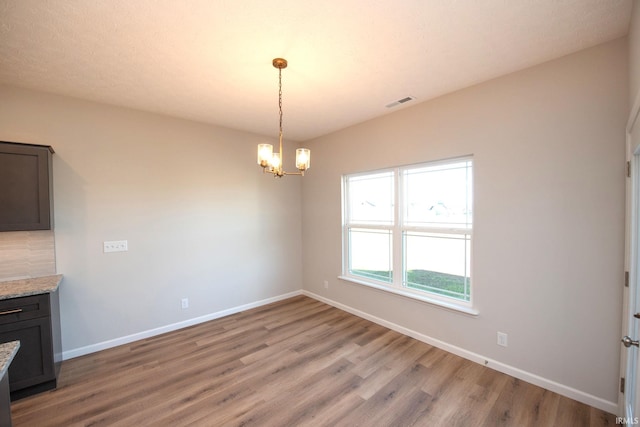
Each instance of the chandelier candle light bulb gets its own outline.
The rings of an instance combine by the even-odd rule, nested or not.
[[[310,168],[310,150],[305,148],[298,148],[296,151],[296,167],[299,172],[285,172],[283,169],[283,143],[282,118],[283,114],[282,109],[282,69],[287,67],[287,61],[282,58],[275,58],[272,62],[273,66],[279,70],[279,153],[273,153],[273,146],[270,144],[258,144],[258,151],[257,164],[263,168],[263,172],[267,172],[272,173],[274,177],[281,177],[285,175],[303,175],[306,170]]]
[[[264,168],[270,165],[273,155],[273,146],[270,144],[258,144],[258,165]]]
[[[275,171],[277,171],[281,169],[282,162],[281,161],[281,153],[273,153],[270,164],[271,168]]]
[[[310,150],[305,148],[298,148],[296,151],[296,167],[301,171],[307,170],[310,166]]]

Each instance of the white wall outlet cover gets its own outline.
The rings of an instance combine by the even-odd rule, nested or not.
[[[508,343],[508,336],[507,334],[502,332],[498,332],[497,335],[497,344],[504,347],[507,347]]]

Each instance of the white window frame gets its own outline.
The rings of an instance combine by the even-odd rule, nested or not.
[[[472,176],[471,193],[471,201],[473,205],[473,185],[474,165],[472,155],[455,158],[344,175],[342,179],[342,243],[343,247],[342,272],[340,279],[400,295],[468,314],[475,315],[480,314],[474,307],[473,302],[475,287],[469,284],[470,299],[468,301],[431,292],[409,288],[404,285],[406,272],[405,266],[406,262],[404,246],[405,242],[404,235],[408,232],[431,233],[437,235],[445,235],[468,236],[470,247],[469,257],[472,257],[473,235],[473,220],[468,224],[456,228],[448,227],[419,225],[415,224],[409,225],[403,224],[403,217],[405,186],[403,179],[405,172],[422,168],[464,162],[470,162]],[[393,173],[393,221],[390,225],[371,222],[358,222],[350,219],[349,204],[349,179],[383,173]],[[390,230],[392,238],[391,265],[392,281],[388,282],[350,273],[350,229],[368,229],[374,231]],[[469,263],[472,271],[472,258]],[[468,275],[473,276],[470,270]]]

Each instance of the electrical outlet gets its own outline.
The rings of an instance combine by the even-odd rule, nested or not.
[[[508,345],[508,335],[505,333],[501,332],[497,332],[497,344],[500,346],[507,347]]]
[[[187,298],[182,298],[181,303],[181,308],[183,309],[187,309],[189,306],[189,299]]]
[[[128,251],[128,241],[126,240],[122,240],[120,241],[104,241],[103,244],[103,251],[104,253],[115,252]]]
[[[329,282],[326,280],[324,280],[324,288],[327,289],[329,288]]]

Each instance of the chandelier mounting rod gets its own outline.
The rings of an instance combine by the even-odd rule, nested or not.
[[[278,103],[279,109],[279,142],[280,164],[284,166],[283,149],[283,120],[282,97],[282,69],[286,68],[288,64],[285,58],[275,58],[272,62],[273,66],[278,69],[279,95]]]

